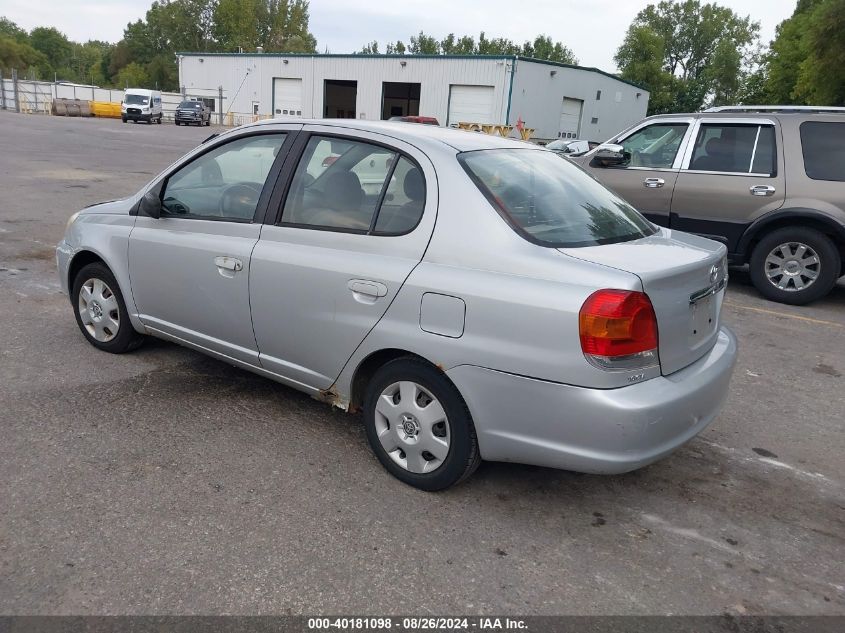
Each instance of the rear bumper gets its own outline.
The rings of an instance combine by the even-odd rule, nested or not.
[[[704,430],[718,414],[727,396],[737,353],[736,338],[730,330],[722,327],[713,348],[703,357],[689,366],[672,374],[618,389],[590,389],[528,378],[473,366],[458,366],[447,372],[466,400],[474,420],[482,458],[494,461],[509,461],[591,473],[611,474],[631,471],[658,460],[672,452]]]

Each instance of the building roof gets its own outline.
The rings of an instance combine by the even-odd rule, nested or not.
[[[597,68],[535,58],[519,55],[480,55],[430,54],[337,54],[327,53],[323,54],[303,53],[253,52],[236,53],[218,52],[177,52],[176,56],[197,57],[235,57],[314,58],[393,59],[399,58],[406,59],[459,59],[463,60],[476,59],[523,61],[597,73],[648,92],[643,86]]]

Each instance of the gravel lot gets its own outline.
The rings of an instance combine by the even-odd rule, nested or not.
[[[208,129],[122,124],[118,121],[50,118],[0,112],[0,537],[0,614],[334,613],[695,614],[845,614],[845,436],[845,284],[826,299],[803,309],[761,300],[741,271],[733,274],[723,317],[739,336],[741,353],[728,405],[709,430],[667,460],[626,476],[598,477],[517,465],[484,464],[469,482],[441,495],[415,491],[389,476],[370,453],[359,420],[277,384],[171,344],[154,341],[131,355],[114,356],[95,351],[77,330],[67,298],[59,292],[53,250],[71,213],[89,203],[128,195],[209,134]]]

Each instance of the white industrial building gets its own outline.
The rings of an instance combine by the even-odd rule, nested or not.
[[[513,56],[333,55],[268,54],[270,53],[182,53],[178,54],[180,84],[185,95],[215,98],[215,109],[247,116],[277,117],[386,119],[398,115],[435,116],[442,126],[469,123],[515,125],[520,119],[538,139],[573,138],[602,141],[646,116],[649,93],[642,88],[597,69]]]

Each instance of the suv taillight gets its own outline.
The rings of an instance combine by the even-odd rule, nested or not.
[[[579,329],[582,351],[589,362],[599,368],[624,370],[644,368],[658,364],[658,327],[655,313],[649,297],[642,292],[608,289],[597,291],[588,297],[579,313]]]

